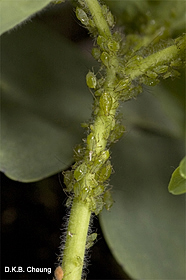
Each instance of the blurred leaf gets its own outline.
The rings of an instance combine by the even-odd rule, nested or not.
[[[73,160],[72,155],[74,145],[81,141],[83,131],[79,124],[91,116],[91,109],[92,97],[86,86],[85,77],[89,65],[72,43],[59,37],[44,26],[33,21],[12,33],[3,35],[1,39],[1,91],[2,89],[1,138],[0,167],[5,174],[12,179],[22,181],[36,181],[58,172],[71,164]]]
[[[179,102],[170,94],[165,86],[160,85],[155,87],[145,87],[143,93],[138,96],[136,100],[132,100],[123,104],[123,106],[121,109],[123,112],[124,120],[123,122],[126,127],[127,131],[136,128],[151,133],[159,135],[184,139],[184,116],[185,110],[183,106],[180,106]],[[184,96],[184,89],[180,89],[179,94]],[[173,82],[172,87],[176,92],[177,89]],[[179,82],[182,83],[182,81]]]
[[[0,35],[5,32],[19,24],[35,13],[42,9],[48,4],[52,1],[50,0],[23,0],[15,1],[0,0],[0,12],[1,22],[0,31]]]
[[[180,174],[185,180],[186,178],[186,156],[185,156],[180,163]]]
[[[178,167],[176,168],[171,177],[168,188],[169,192],[175,195],[177,195],[182,194],[186,192],[186,157],[184,157],[182,161],[180,163]]]
[[[111,182],[113,186],[113,195],[115,203],[109,214],[105,212],[101,215],[101,224],[104,235],[112,253],[118,262],[129,275],[136,279],[184,279],[185,272],[185,196],[174,197],[169,194],[167,190],[167,184],[172,168],[178,161],[181,151],[182,144],[177,140],[161,137],[153,137],[131,131],[115,148],[113,152],[115,173]]]
[[[145,34],[149,30],[155,31],[163,27],[168,30],[171,34],[175,36],[181,32],[185,32],[185,15],[186,3],[185,1],[175,0],[171,2],[171,6],[169,1],[153,1],[143,0],[137,1],[139,0],[121,1],[114,1],[104,0],[111,9],[116,17],[117,23],[121,25],[125,26],[125,34],[132,33],[136,32],[137,30]],[[168,35],[167,31],[165,35]]]
[[[178,167],[173,173],[171,177],[170,182],[168,186],[168,188],[169,192],[175,195],[177,195],[182,194],[186,192],[186,179],[183,178],[180,173],[180,167]]]

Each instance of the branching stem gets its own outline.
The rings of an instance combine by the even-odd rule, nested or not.
[[[64,250],[62,268],[64,272],[64,280],[80,280],[81,278],[84,260],[86,241],[88,230],[91,214],[90,207],[89,203],[80,200],[75,198],[72,205],[68,227],[66,238],[65,248]],[[104,17],[100,6],[97,0],[85,0],[85,1],[91,13],[100,35],[108,37],[111,37],[111,33],[107,23]],[[110,126],[109,122],[105,120],[104,116],[104,112],[100,111],[94,125],[95,131],[96,146],[94,150],[95,153],[98,154],[105,149],[107,142],[105,135],[107,130],[109,129],[108,126]],[[90,174],[88,171],[82,183],[84,183]],[[115,114],[115,112],[112,113]]]
[[[62,267],[64,274],[63,280],[80,280],[81,278],[84,261],[84,257],[89,224],[90,223],[91,211],[97,215],[106,203],[105,194],[108,194],[107,185],[107,180],[111,174],[112,168],[109,159],[110,156],[108,146],[109,138],[116,126],[117,119],[116,114],[119,104],[119,100],[127,100],[135,96],[130,91],[130,85],[134,79],[147,75],[147,71],[152,68],[165,63],[169,63],[176,58],[178,54],[184,51],[185,47],[185,36],[175,42],[175,44],[146,57],[142,56],[140,60],[135,63],[131,63],[135,57],[131,57],[128,62],[122,63],[121,57],[118,56],[120,46],[113,34],[112,35],[102,10],[97,0],[81,0],[82,7],[86,7],[85,12],[80,8],[77,10],[79,18],[86,25],[97,30],[100,48],[100,59],[104,65],[105,73],[104,81],[102,85],[102,92],[97,99],[97,110],[94,115],[94,120],[89,126],[89,134],[86,140],[87,145],[81,158],[72,167],[73,176],[70,180],[71,183],[69,192],[73,194],[73,200],[67,232],[65,248],[64,247]],[[107,171],[102,171],[102,175],[100,175],[100,169],[108,163],[106,167],[109,171],[109,163],[110,165],[110,175],[103,180],[98,176],[105,176]],[[91,16],[91,21],[88,20],[87,9],[89,9]],[[116,131],[116,139],[119,139],[118,132]],[[67,183],[70,175],[67,174]],[[155,77],[159,75],[155,73]]]

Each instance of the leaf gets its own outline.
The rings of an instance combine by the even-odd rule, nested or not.
[[[122,108],[124,119],[123,123],[126,127],[127,131],[129,131],[134,128],[140,130],[159,135],[184,139],[184,107],[180,107],[180,104],[176,101],[172,95],[169,95],[165,85],[161,86],[151,87],[144,87],[144,92],[137,97],[137,100],[132,100],[129,102],[124,103]],[[184,89],[179,90],[180,95],[184,95]],[[176,89],[172,83],[172,88]]]
[[[173,173],[170,180],[168,187],[169,192],[175,195],[177,195],[182,194],[186,192],[186,179],[183,178],[180,173],[180,167],[178,167]]]
[[[186,157],[184,157],[177,168],[176,168],[171,177],[168,187],[169,192],[175,195],[177,195],[182,194],[186,192]]]
[[[113,148],[113,165],[115,172],[111,178],[112,192],[115,203],[109,212],[103,212],[100,217],[101,226],[106,240],[113,255],[129,276],[135,279],[154,279],[158,280],[167,279],[184,279],[185,272],[185,196],[172,196],[167,190],[167,185],[172,172],[172,168],[178,164],[180,157],[184,151],[184,144],[182,138],[177,137],[177,124],[169,117],[172,106],[167,107],[156,98],[155,92],[162,95],[164,88],[156,87],[152,95],[147,92],[138,97],[137,101],[134,100],[123,104],[124,122],[128,124],[126,128],[128,132],[124,136]]]
[[[180,174],[185,180],[186,178],[186,156],[185,156],[180,163]]]
[[[25,0],[15,1],[0,0],[0,14],[1,20],[0,35],[5,32],[19,24],[27,19],[35,13],[42,9],[52,1],[50,0]]]
[[[175,35],[184,32],[185,28],[185,11],[186,5],[184,1],[176,0],[172,3],[171,10],[169,1],[152,1],[142,0],[138,1],[134,0],[126,1],[112,1],[104,0],[112,10],[114,15],[117,16],[117,20],[121,25],[125,26],[125,33],[128,32],[128,27],[130,27],[130,32],[134,32],[136,29],[146,33],[152,34],[153,31],[157,31],[160,27],[162,32],[164,30],[166,36],[170,37],[170,32],[165,32],[166,30],[170,29],[171,34]],[[149,22],[148,26],[145,25]],[[150,27],[150,32],[148,31]]]
[[[54,33],[43,25],[37,23],[33,21],[12,33],[3,35],[1,39],[1,91],[2,89],[1,136],[0,169],[11,179],[27,182],[36,181],[54,174],[67,167],[72,163],[73,159],[72,155],[74,146],[80,142],[83,135],[83,131],[79,124],[91,116],[91,109],[92,97],[86,86],[85,77],[89,66],[87,62],[73,44]]]
[[[113,186],[113,196],[115,203],[110,213],[103,213],[100,218],[103,232],[111,251],[118,262],[131,277],[135,279],[154,279],[158,280],[167,279],[184,279],[185,271],[185,196],[174,197],[167,192],[167,182],[171,172],[171,166],[175,165],[181,153],[181,147],[180,142],[172,139],[160,137],[152,137],[151,135],[138,133],[134,131],[131,131],[114,150],[115,159],[119,157],[119,161],[115,160],[114,164],[115,173],[111,182]]]

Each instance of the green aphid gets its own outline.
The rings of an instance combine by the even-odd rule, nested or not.
[[[114,90],[115,92],[119,92],[125,90],[131,83],[129,79],[127,78],[120,80],[117,84]]]
[[[92,56],[97,60],[101,59],[100,58],[101,52],[99,48],[93,48],[91,54],[92,52]]]
[[[86,76],[86,82],[88,87],[91,88],[96,88],[97,82],[97,80],[95,74],[93,72],[89,71]]]
[[[153,67],[153,71],[157,73],[157,74],[161,74],[167,72],[168,68],[168,66],[166,65],[162,65],[158,66],[154,68]]]
[[[180,76],[180,74],[177,70],[173,69],[171,71],[171,75],[169,75],[173,78],[176,78]]]
[[[83,201],[87,198],[90,193],[91,189],[92,188],[90,188],[88,186],[84,187],[82,190],[81,188],[80,196]]]
[[[106,16],[109,10],[107,6],[108,5],[102,5],[101,7],[103,15]]]
[[[104,194],[103,199],[105,208],[107,209],[105,210],[110,210],[110,209],[112,206],[114,202],[111,194],[109,190],[107,190]]]
[[[172,61],[170,65],[172,67],[181,67],[183,63],[182,59],[180,58],[177,59]]]
[[[112,36],[114,40],[118,42],[119,44],[122,40],[122,35],[119,31],[115,31],[117,32],[114,32]]]
[[[81,257],[80,256],[76,256],[75,261],[76,266],[79,267],[83,265],[83,261]]]
[[[96,186],[96,187],[92,189],[92,196],[96,197],[97,196],[101,195],[104,191],[105,189],[104,185],[100,185]]]
[[[77,181],[74,185],[73,190],[74,188],[74,193],[75,197],[79,197],[80,196],[81,188],[81,184],[78,182]]]
[[[87,171],[87,167],[86,163],[83,163],[77,167],[74,172],[74,178],[78,181],[79,181],[85,176]]]
[[[97,237],[97,233],[93,233],[87,236],[86,245],[86,249],[88,249],[93,246],[94,242],[95,241]]]
[[[108,116],[110,113],[111,108],[112,110],[112,98],[110,94],[111,93],[105,92],[101,95],[100,99],[99,104],[100,102],[100,106],[103,111],[105,116]]]
[[[110,59],[109,60],[110,57],[108,53],[106,52],[102,52],[101,56],[100,57],[103,64],[104,64],[108,69],[110,65],[109,61]]]
[[[136,67],[143,59],[143,57],[138,55],[136,55],[132,57],[128,62],[126,66],[132,68],[132,67]]]
[[[82,9],[78,7],[76,9],[76,14],[77,18],[81,21],[82,24],[86,26],[89,25],[89,19],[85,11]]]
[[[74,198],[70,196],[70,198],[69,196],[65,204],[67,206],[65,207],[70,207],[72,203],[73,199]]]
[[[87,147],[89,151],[93,151],[96,144],[96,140],[93,133],[91,132],[87,137]]]
[[[169,71],[163,75],[163,79],[167,79],[167,78],[171,77],[171,71]]]
[[[101,183],[105,182],[104,181],[108,180],[112,172],[112,166],[110,161],[108,160],[101,168],[96,175],[96,180]]]
[[[110,27],[113,28],[115,24],[115,21],[113,16],[111,12],[109,10],[106,16],[106,20]]]
[[[96,97],[101,96],[104,91],[105,90],[101,88],[97,90],[94,92],[94,94]]]
[[[84,151],[85,153],[84,149],[81,144],[78,144],[74,149],[74,159],[76,162],[82,160],[84,156]]]
[[[93,174],[99,171],[99,170],[109,157],[110,156],[109,151],[110,150],[105,150],[101,152],[99,153],[101,154],[97,155],[97,156],[94,160],[94,164],[91,170],[92,175]]]
[[[113,52],[118,52],[119,48],[120,50],[120,45],[117,41],[113,40],[109,40],[107,46],[108,44],[108,49]]]
[[[97,80],[97,87],[100,91],[101,89],[103,93],[103,86],[105,82],[105,77],[101,77],[101,78]]]
[[[97,43],[99,47],[100,45],[101,50],[105,51],[105,50],[109,49],[107,47],[107,41],[105,37],[100,35],[97,37]]]
[[[64,183],[66,186],[66,188],[64,190],[67,192],[71,192],[73,188],[73,176],[74,178],[73,174],[73,170],[69,171],[71,170],[66,170],[68,171],[63,172],[64,178]]]
[[[95,215],[98,215],[102,210],[104,206],[104,203],[102,198],[100,197],[95,197],[97,198],[93,198],[95,199],[96,209],[94,211]]]
[[[154,86],[158,84],[159,82],[159,80],[158,79],[154,79],[143,76],[142,81],[142,83],[148,86]]]
[[[150,78],[155,79],[158,75],[158,74],[150,70],[149,69],[146,73],[146,75]]]

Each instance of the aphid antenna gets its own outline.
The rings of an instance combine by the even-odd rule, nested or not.
[[[59,183],[63,190],[64,186],[64,183],[62,181],[62,172],[59,172],[58,175],[58,179]]]
[[[91,89],[89,87],[89,90],[94,99],[97,101],[97,99]]]

